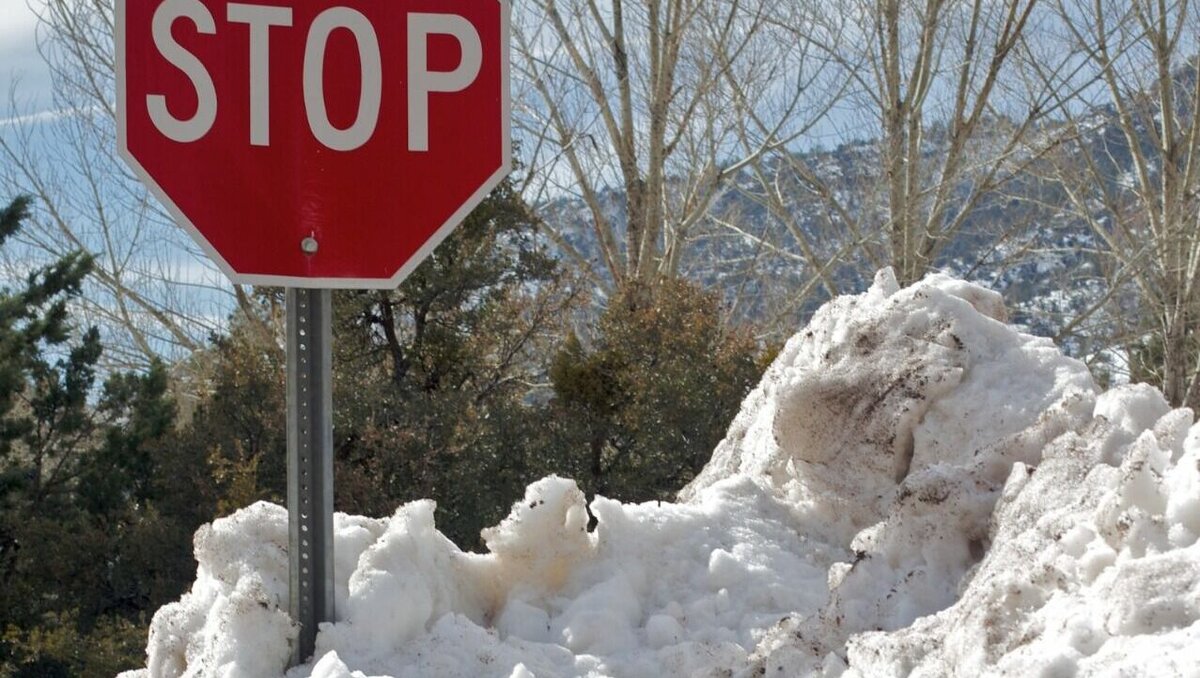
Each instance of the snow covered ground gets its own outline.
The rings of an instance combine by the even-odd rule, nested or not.
[[[431,501],[413,501],[385,520],[339,515],[335,519],[338,623],[322,627],[315,662],[286,672],[287,678],[420,678],[862,676],[1200,676],[1200,429],[1189,410],[1170,410],[1157,390],[1127,385],[1100,395],[1082,364],[1064,356],[1049,342],[1008,327],[999,295],[940,275],[901,291],[886,270],[867,293],[828,303],[787,345],[748,399],[705,471],[671,504],[626,505],[599,497],[589,505],[599,524],[589,533],[586,500],[571,480],[550,477],[531,485],[504,522],[485,532],[488,554],[463,553],[435,530]],[[293,628],[287,616],[286,511],[262,502],[203,528],[195,536],[198,576],[190,594],[158,611],[151,626],[147,668],[126,677],[210,676],[263,678],[283,675]]]

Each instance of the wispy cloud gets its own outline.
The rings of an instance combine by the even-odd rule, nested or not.
[[[31,124],[36,124],[58,120],[76,113],[76,109],[64,108],[66,109],[47,110],[13,116],[4,118],[0,118],[0,127],[19,126]]]

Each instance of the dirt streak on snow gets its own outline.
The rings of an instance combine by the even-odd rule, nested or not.
[[[1099,395],[1084,365],[1061,354],[1051,343],[1008,327],[999,295],[938,274],[903,290],[886,269],[867,293],[830,301],[787,345],[748,398],[710,463],[674,504],[625,505],[599,496],[590,505],[572,481],[551,476],[532,485],[504,522],[484,532],[488,554],[463,553],[436,530],[430,501],[408,503],[387,520],[336,515],[336,623],[322,626],[314,662],[285,672],[288,678],[443,677],[848,676],[1200,676],[1200,429],[1189,410],[1171,410],[1155,389],[1130,385]],[[158,611],[151,626],[147,668],[126,677],[281,677],[295,630],[287,616],[286,510],[262,502],[203,528],[196,534],[197,579],[188,595]],[[588,507],[599,523],[587,532]]]

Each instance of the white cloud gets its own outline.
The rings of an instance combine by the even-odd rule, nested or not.
[[[32,113],[15,115],[8,117],[0,117],[0,128],[11,126],[18,126],[28,124],[45,122],[59,119],[71,115],[72,109],[59,109],[57,110],[44,110]]]

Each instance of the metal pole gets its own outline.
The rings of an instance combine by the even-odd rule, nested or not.
[[[291,667],[307,661],[313,654],[318,623],[334,620],[333,551],[332,383],[331,358],[331,294],[329,289],[287,288],[286,293],[287,328],[288,486],[290,585],[289,614],[300,627],[299,637],[292,649]]]

